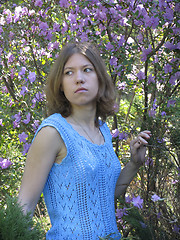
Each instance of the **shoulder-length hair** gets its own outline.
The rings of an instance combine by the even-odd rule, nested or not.
[[[51,70],[48,76],[47,81],[45,92],[46,92],[47,108],[47,114],[48,116],[54,113],[60,113],[64,117],[70,116],[72,112],[72,108],[70,103],[65,96],[63,91],[61,90],[63,74],[64,72],[64,67],[70,57],[75,53],[79,53],[85,56],[91,62],[95,69],[98,78],[99,84],[99,88],[97,96],[96,109],[97,107],[95,122],[96,126],[98,126],[98,120],[100,117],[102,121],[105,121],[108,116],[113,115],[114,111],[115,97],[115,93],[114,86],[112,80],[107,72],[105,64],[98,51],[92,44],[83,42],[84,43],[70,43],[63,47],[61,51],[59,56],[53,65]]]

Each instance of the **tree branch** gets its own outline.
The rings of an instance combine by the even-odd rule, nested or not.
[[[2,78],[5,84],[5,85],[7,88],[10,94],[14,100],[15,101],[17,101],[16,94],[15,96],[14,92],[11,87],[9,83],[7,83],[9,82],[5,80],[7,79],[3,76]]]

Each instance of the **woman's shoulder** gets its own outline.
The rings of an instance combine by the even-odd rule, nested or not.
[[[61,114],[56,113],[54,114],[53,114],[43,119],[37,130],[33,139],[34,141],[34,139],[39,132],[41,132],[41,134],[45,134],[56,135],[58,131],[58,123],[59,125],[62,120],[62,118]]]
[[[51,115],[50,115],[43,120],[42,123],[50,122],[57,121],[58,121],[58,122],[63,120],[63,118],[61,114],[59,113],[55,113]]]
[[[100,121],[100,129],[103,133],[105,137],[106,136],[109,142],[110,141],[111,142],[112,141],[112,137],[111,132],[109,128],[107,123],[105,122]]]

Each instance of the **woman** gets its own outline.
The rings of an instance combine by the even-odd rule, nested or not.
[[[132,159],[121,172],[121,167],[118,159],[113,150],[110,131],[105,122],[106,117],[113,114],[114,98],[114,91],[112,83],[102,59],[96,49],[90,43],[78,43],[76,44],[68,44],[63,48],[50,73],[48,78],[46,91],[47,101],[47,108],[49,117],[44,120],[37,131],[32,144],[28,153],[26,164],[19,196],[19,201],[23,207],[25,213],[30,211],[33,212],[40,196],[43,191],[52,226],[46,235],[47,239],[59,240],[62,239],[70,240],[81,239],[96,240],[109,234],[116,239],[121,238],[116,225],[114,203],[114,199],[118,197],[124,192],[143,162],[145,157],[145,146],[150,136],[150,131],[142,131],[130,144]]]

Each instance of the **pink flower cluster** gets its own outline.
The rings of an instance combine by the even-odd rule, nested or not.
[[[119,137],[119,140],[127,140],[128,136],[128,134],[127,133],[123,131],[124,132],[119,132],[119,130],[118,129],[114,129],[114,131],[113,129],[111,133],[112,137],[112,138],[116,138]]]
[[[1,156],[0,159],[0,167],[3,169],[5,169],[12,165],[12,162],[8,159],[3,159]]]

